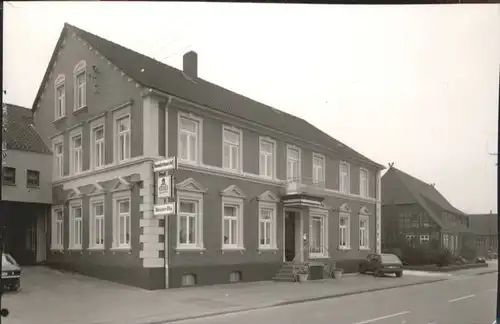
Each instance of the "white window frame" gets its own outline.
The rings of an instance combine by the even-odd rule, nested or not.
[[[429,243],[430,241],[430,237],[429,235],[425,235],[423,234],[419,236],[419,241],[421,244],[424,243]]]
[[[106,212],[106,208],[104,196],[94,197],[89,200],[89,212],[90,216],[89,229],[89,249],[104,249],[106,240],[105,236],[106,232],[105,230],[106,216],[105,218]],[[98,238],[97,231],[97,227],[98,219],[100,220],[101,224],[100,228],[102,233],[101,232],[102,238],[102,243],[96,243],[96,239]],[[102,203],[103,209],[103,214],[98,216],[95,212],[96,211],[95,206]]]
[[[312,158],[312,171],[313,183],[315,186],[324,187],[326,179],[325,180],[326,174],[326,159],[324,155],[317,153],[313,153]],[[322,163],[321,168],[317,168],[319,167],[314,163],[315,159],[318,159],[322,161]],[[318,171],[317,169],[322,169]]]
[[[186,163],[195,164],[201,164],[203,151],[202,147],[203,129],[203,119],[190,113],[178,112],[178,154],[179,160]],[[186,159],[182,158],[181,149],[181,132],[186,132],[188,136],[193,136],[193,134],[196,139],[195,157],[193,160],[189,155],[190,149],[189,145],[190,145],[189,137],[187,142],[188,146],[187,150],[188,154],[188,158]],[[188,131],[183,131],[181,128],[181,121],[182,119],[195,123],[196,127],[196,135]]]
[[[370,248],[370,221],[369,216],[365,215],[359,215],[359,249],[362,250],[369,250]],[[363,227],[361,226],[363,221],[364,223],[365,221],[365,226]]]
[[[105,126],[103,122],[99,124],[97,124],[91,128],[91,151],[90,149],[91,157],[91,164],[93,169],[102,169],[105,165],[105,154],[106,150],[105,146],[106,142]],[[102,129],[103,135],[102,139],[96,139],[96,132],[100,129]],[[97,153],[99,149],[101,146],[101,160],[99,164],[97,158]]]
[[[177,239],[177,249],[182,250],[182,249],[191,250],[199,250],[204,249],[203,230],[203,194],[199,193],[184,191],[178,191],[177,196],[177,229],[176,233]],[[182,214],[180,210],[180,204],[182,200],[187,202],[194,203],[196,208],[195,223],[195,241],[193,244],[187,243],[180,243],[180,227]]]
[[[369,197],[369,170],[365,168],[360,168],[360,184],[359,189],[360,187],[360,193],[359,193],[361,197]],[[366,181],[364,185],[365,186],[363,189],[363,184],[362,173],[364,172],[366,176]]]
[[[243,134],[242,130],[232,126],[227,125],[223,125],[222,130],[222,165],[223,169],[229,171],[238,173],[242,172],[243,156]],[[230,150],[229,163],[231,165],[224,165],[224,148],[226,144],[231,146],[235,146],[237,144],[226,142],[224,135],[226,131],[230,132],[237,133],[239,137],[238,152],[237,154],[238,158],[238,164],[235,168],[231,166],[232,160],[232,150]]]
[[[309,217],[309,235],[310,243],[314,236],[313,233],[313,218],[319,218],[321,223],[321,236],[320,243],[319,252],[313,252],[310,245],[309,252],[309,258],[323,258],[328,257],[329,253],[328,252],[328,211],[312,211],[311,209]]]
[[[259,173],[261,177],[268,179],[276,179],[276,157],[277,145],[276,141],[268,137],[259,137]],[[272,153],[262,151],[262,144],[265,143],[272,145]],[[271,158],[271,167],[270,174],[267,174],[269,170],[267,170],[267,160]],[[266,161],[263,165],[262,160],[263,155]]]
[[[350,194],[351,192],[350,184],[351,180],[351,171],[350,165],[348,162],[342,161],[341,161],[339,165],[339,191],[342,193],[346,194]],[[342,173],[342,166],[347,166],[347,183],[344,183],[344,181]]]
[[[64,142],[62,138],[53,141],[53,149],[54,157],[53,161],[54,179],[61,178],[64,176]],[[56,148],[59,144],[60,145],[62,149],[60,154],[58,154]]]
[[[80,174],[83,170],[83,135],[81,131],[79,131],[71,134],[70,139],[70,170],[72,174]],[[75,148],[74,143],[75,138],[79,138],[78,137],[80,138],[80,142],[81,144],[79,148]],[[76,162],[78,162],[77,166]]]
[[[258,245],[260,250],[273,250],[277,249],[277,203],[267,202],[258,202],[258,214],[259,218],[258,231]],[[270,240],[269,244],[262,244],[261,241],[262,236],[266,234],[262,232],[261,223],[270,223]],[[262,210],[271,210],[271,220],[264,220],[262,217]],[[263,227],[266,228],[266,226]]]
[[[115,116],[114,121],[114,136],[115,158],[114,160],[118,163],[122,163],[127,161],[131,159],[131,147],[132,149],[131,141],[132,139],[131,134],[132,126],[131,113],[126,113]],[[128,137],[128,151],[129,155],[125,157],[125,153],[123,159],[120,159],[120,150],[123,149],[126,151],[125,147],[120,147],[119,143],[120,143],[120,136]],[[123,119],[128,119],[129,123],[129,129],[120,133],[118,127],[118,122]]]
[[[86,73],[86,61],[82,60],[74,67],[73,73],[74,95],[74,104],[73,111],[77,111],[86,107],[87,88]],[[78,76],[83,75],[84,82],[81,87],[77,83]],[[80,95],[82,95],[81,101],[82,103],[80,107],[78,104],[78,100]]]
[[[338,245],[340,250],[349,250],[351,247],[350,223],[351,217],[350,213],[344,212],[340,212],[339,215],[339,230],[338,234],[339,236],[339,240]],[[342,243],[342,235],[343,237],[342,230],[344,227],[345,229],[345,243],[344,245],[340,244]],[[340,222],[341,218],[346,219],[346,225],[342,226],[341,226]]]
[[[239,198],[227,197],[222,197],[222,208],[221,212],[222,220],[222,234],[221,232],[222,248],[223,250],[227,250],[244,249],[243,225],[244,221],[243,214],[243,199]],[[237,236],[236,241],[238,242],[225,244],[224,240],[225,226],[225,221],[228,217],[224,216],[224,207],[227,205],[236,208],[236,216]]]
[[[131,222],[132,215],[131,192],[129,191],[122,191],[124,192],[114,194],[112,199],[113,203],[113,249],[119,250],[120,249],[131,250],[131,245],[132,231]],[[120,243],[120,229],[119,225],[120,217],[127,217],[127,224],[129,231],[129,239],[128,243]],[[118,204],[122,201],[129,201],[129,212],[121,215],[119,213],[119,206]]]
[[[69,239],[69,249],[74,250],[81,250],[83,243],[83,206],[81,200],[70,201],[69,208]],[[75,218],[75,209],[80,208],[80,218]]]
[[[65,105],[66,101],[65,92],[66,92],[65,81],[65,75],[60,73],[54,82],[54,116],[55,116],[54,120],[57,120],[62,118],[65,117],[66,113],[66,109]],[[59,98],[58,96],[58,90],[61,86],[63,90],[62,94]],[[59,114],[59,102],[61,102],[61,114]]]
[[[302,174],[301,170],[302,166],[301,159],[301,150],[298,146],[288,144],[286,147],[286,164],[287,162],[286,169],[286,177],[288,181],[292,181],[296,182],[301,183],[301,174]],[[292,160],[297,162],[298,164],[298,175],[293,179],[290,174],[291,169],[289,169],[288,164],[291,159],[290,154],[289,155],[290,150],[295,150],[298,154],[298,160]]]
[[[51,234],[51,250],[62,250],[64,247],[64,210],[63,206],[54,206],[52,209]],[[62,218],[58,218],[58,214],[60,211]],[[58,228],[61,230],[58,232]]]

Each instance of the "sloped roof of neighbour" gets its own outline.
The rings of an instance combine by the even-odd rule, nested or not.
[[[489,235],[498,234],[498,214],[494,214],[469,214],[470,227],[476,234],[483,235]]]
[[[469,232],[469,229],[460,224],[452,224],[444,221],[439,216],[435,214],[431,206],[433,204],[445,211],[459,215],[465,215],[464,213],[451,205],[441,193],[434,186],[424,182],[392,166],[387,171],[383,178],[387,176],[391,171],[408,190],[412,197],[406,197],[407,202],[413,201],[421,205],[442,229],[463,232]],[[385,184],[383,180],[381,184]]]
[[[52,67],[59,47],[66,32],[73,32],[91,46],[128,76],[144,86],[169,94],[177,96],[191,102],[231,115],[255,122],[264,126],[279,130],[323,146],[331,150],[337,151],[346,156],[373,166],[379,169],[384,169],[385,167],[371,160],[323,132],[303,119],[291,115],[250,99],[204,80],[198,77],[195,81],[188,79],[182,71],[141,54],[66,23],[64,27],[48,67]],[[49,74],[50,68],[48,68],[32,108],[36,109],[37,103]]]
[[[37,153],[48,154],[52,154],[51,150],[46,145],[40,136],[36,131],[33,125],[33,118],[31,109],[11,104],[4,103],[7,109],[7,114],[6,131],[3,131],[3,136],[7,145],[7,149],[28,151]]]

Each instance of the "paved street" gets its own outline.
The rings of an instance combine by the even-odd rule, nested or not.
[[[63,323],[80,324],[133,324],[162,323],[174,320],[217,313],[232,312],[251,309],[268,308],[253,312],[236,314],[226,317],[208,317],[204,319],[210,323],[218,323],[232,319],[248,323],[260,319],[266,321],[279,315],[291,317],[290,322],[299,319],[302,324],[304,314],[313,314],[321,324],[321,317],[330,318],[332,311],[341,323],[351,324],[356,321],[383,316],[409,310],[408,298],[419,298],[425,302],[432,296],[431,306],[437,300],[454,298],[471,294],[467,289],[476,285],[475,280],[483,284],[476,286],[480,291],[482,286],[494,285],[494,281],[485,281],[485,278],[495,278],[496,274],[470,277],[480,273],[485,273],[499,270],[495,263],[488,268],[464,270],[449,274],[408,271],[402,278],[389,277],[383,278],[376,278],[370,275],[350,275],[338,280],[311,281],[303,284],[268,282],[244,283],[165,290],[149,291],[74,274],[65,274],[43,267],[24,268],[20,293],[4,294],[3,307],[7,307],[11,313],[4,323],[11,324],[26,324],[30,323],[45,324]],[[390,288],[425,283],[425,285],[387,290],[382,292],[339,298],[316,302],[269,308],[273,306],[299,302],[301,301]],[[457,301],[456,305],[473,302],[473,298],[487,298],[488,294],[477,293],[475,297]],[[437,280],[450,280],[447,286],[436,286],[441,283],[429,283]],[[413,306],[412,313],[404,314],[409,318],[417,314]],[[441,299],[437,298],[436,293],[441,294],[446,293]],[[486,305],[488,301],[482,301],[480,305]],[[413,304],[419,306],[422,302]]]
[[[493,323],[496,305],[496,285],[497,273],[445,281],[435,283],[355,295],[339,298],[252,311],[195,320],[176,322],[180,324],[193,324],[197,323],[216,324],[237,323],[241,324],[270,323],[275,322],[293,324],[313,323],[318,324],[366,324],[370,323],[387,324],[487,324]]]

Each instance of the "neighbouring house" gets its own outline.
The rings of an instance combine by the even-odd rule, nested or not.
[[[486,257],[490,253],[498,253],[498,214],[494,214],[491,212],[488,214],[469,214],[469,220],[471,229],[474,233],[476,237],[475,242],[476,249],[478,256]]]
[[[443,195],[436,189],[435,185],[424,182],[396,168],[391,163],[389,168],[382,177],[382,243],[384,248],[396,248],[402,234],[409,242],[429,243],[433,241],[437,246],[445,248],[455,254],[459,253],[462,246],[470,243],[472,233],[469,227],[467,215],[451,205]]]
[[[184,55],[182,71],[65,23],[34,103],[35,121],[42,137],[54,151],[52,184],[54,196],[50,229],[51,243],[47,261],[54,266],[78,271],[87,275],[152,289],[246,281],[271,280],[287,261],[332,260],[349,264],[380,248],[380,172],[384,167],[329,136],[304,120],[247,98],[201,79],[198,74],[197,54],[191,51]],[[178,214],[163,219],[153,215],[155,190],[153,162],[174,156],[178,156],[178,169],[174,172]]]
[[[46,258],[47,247],[46,236],[46,230],[52,202],[52,171],[51,167],[52,153],[36,131],[33,125],[32,110],[30,109],[10,104],[2,104],[6,110],[6,124],[2,135],[6,150],[3,158],[1,179],[2,185],[2,194],[0,206],[0,227],[2,231],[2,244],[5,252],[10,253],[21,265],[26,265],[44,262]]]

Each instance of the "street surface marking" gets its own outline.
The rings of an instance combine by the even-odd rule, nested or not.
[[[365,324],[375,322],[381,320],[390,318],[395,317],[406,314],[410,313],[410,311],[405,311],[403,312],[397,313],[381,317],[371,319],[360,322],[354,323],[355,324]]]
[[[462,300],[472,298],[476,296],[474,294],[470,294],[472,295],[469,295],[453,299],[447,301],[450,303],[451,303]]]

